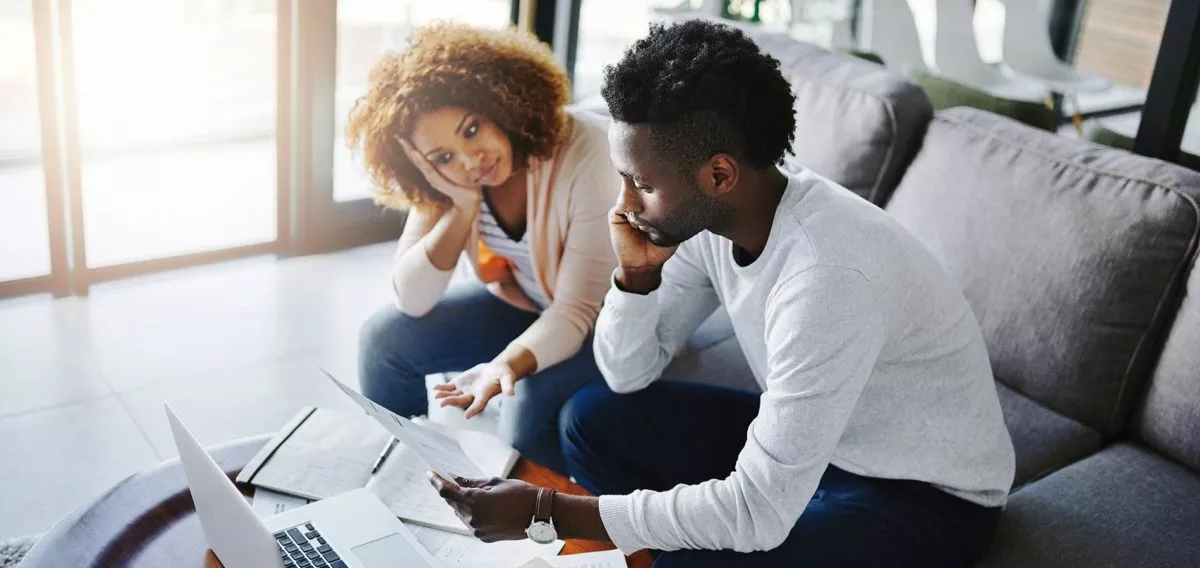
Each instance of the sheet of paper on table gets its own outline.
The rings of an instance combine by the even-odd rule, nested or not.
[[[531,558],[553,557],[560,552],[565,543],[560,541],[542,545],[526,540],[485,543],[471,536],[465,536],[409,523],[405,523],[422,545],[436,558],[447,561],[448,565],[453,566],[468,564],[472,566],[515,566]]]
[[[254,513],[261,519],[282,513],[288,510],[308,504],[313,501],[308,499],[261,488],[255,488],[251,506]]]
[[[552,568],[552,565],[545,560],[540,558],[534,558],[523,564],[518,568]]]
[[[467,536],[405,522],[417,539],[435,558],[446,561],[452,567],[464,562],[470,562],[472,566],[515,566],[533,557],[552,557],[558,554],[564,545],[562,541],[541,545],[528,540],[485,543],[471,536]],[[256,488],[252,503],[252,509],[259,518],[266,518],[308,504],[310,500],[260,488]]]
[[[547,558],[533,558],[523,564],[518,565],[518,568],[627,568],[626,557],[618,550],[607,551],[559,556]],[[481,568],[484,565],[477,565]]]

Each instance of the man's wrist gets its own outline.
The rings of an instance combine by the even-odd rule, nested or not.
[[[554,495],[552,521],[560,539],[578,539],[600,541],[610,541],[599,512],[599,499],[595,497],[564,494],[560,492]]]
[[[661,267],[629,269],[619,266],[615,275],[615,282],[619,290],[629,293],[646,295],[655,290],[661,285]]]

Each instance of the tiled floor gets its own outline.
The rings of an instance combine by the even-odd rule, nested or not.
[[[274,430],[304,404],[351,408],[348,401],[320,376],[318,364],[351,384],[355,382],[357,327],[372,311],[389,302],[387,271],[394,245],[387,243],[327,255],[287,259],[257,258],[94,286],[88,298],[29,297],[0,302],[0,539],[42,531],[122,478],[175,455],[162,410],[162,401],[168,400],[204,444],[211,444]]]

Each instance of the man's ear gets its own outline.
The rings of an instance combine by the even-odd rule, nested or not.
[[[720,153],[713,156],[705,169],[710,177],[707,184],[711,189],[713,197],[719,197],[732,191],[737,184],[739,172],[738,163],[728,154]]]

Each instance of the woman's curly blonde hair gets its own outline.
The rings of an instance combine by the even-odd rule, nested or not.
[[[458,106],[488,118],[506,133],[513,145],[514,169],[531,157],[544,158],[550,156],[563,135],[566,119],[563,108],[569,100],[569,84],[565,72],[555,64],[550,49],[530,34],[513,29],[505,30],[484,29],[450,22],[439,22],[415,29],[405,50],[386,54],[370,71],[368,92],[353,104],[346,129],[347,146],[355,150],[361,149],[365,166],[371,176],[377,203],[401,210],[407,206],[429,210],[443,210],[452,204],[449,198],[432,188],[407,157],[395,136],[409,137],[415,119],[423,113],[447,106]]]

